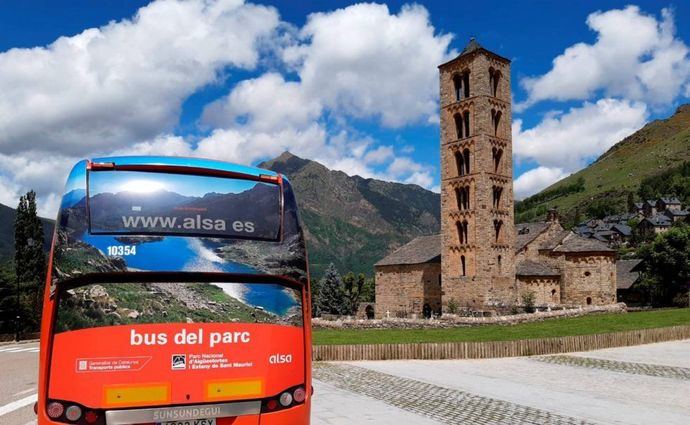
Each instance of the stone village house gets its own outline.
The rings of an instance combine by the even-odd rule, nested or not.
[[[554,211],[549,213],[548,221],[514,225],[513,203],[510,74],[510,61],[485,49],[473,39],[458,57],[440,66],[441,166],[441,234],[415,238],[375,264],[376,282],[375,317],[421,317],[446,310],[450,299],[460,307],[475,310],[498,310],[521,304],[521,297],[527,291],[534,293],[537,306],[608,304],[616,303],[616,253],[604,243],[563,230]]]

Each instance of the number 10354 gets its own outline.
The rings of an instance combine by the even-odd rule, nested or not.
[[[117,245],[115,246],[107,246],[107,252],[109,256],[125,256],[136,255],[136,245]]]

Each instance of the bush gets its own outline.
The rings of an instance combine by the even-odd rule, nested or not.
[[[536,296],[534,292],[530,291],[524,291],[521,296],[524,307],[526,312],[529,313],[534,313],[535,311],[535,306]]]
[[[450,314],[457,314],[459,310],[459,306],[457,300],[456,302],[455,298],[450,298],[447,303],[447,312]]]

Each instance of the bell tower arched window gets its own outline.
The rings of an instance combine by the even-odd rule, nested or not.
[[[492,149],[492,156],[494,163],[494,173],[498,173],[499,168],[501,159],[503,154],[503,150],[495,147],[493,148]]]
[[[466,276],[466,258],[463,254],[460,259],[461,261],[461,274],[462,276]]]
[[[454,154],[456,164],[457,176],[461,176],[465,175],[466,170],[465,169],[465,160],[462,152],[458,151],[457,150]]]
[[[454,117],[455,128],[457,139],[462,139],[464,136],[464,120],[462,115],[460,114],[455,114]]]
[[[468,222],[465,220],[461,222],[460,221],[456,222],[456,226],[458,234],[458,238],[459,244],[467,244],[468,242]]]
[[[464,137],[468,138],[468,136],[469,138],[471,133],[470,130],[470,112],[466,110],[463,114],[464,128]]]
[[[469,71],[465,71],[463,74],[463,85],[465,99],[470,97],[470,78]]]
[[[500,239],[502,226],[503,226],[503,221],[501,220],[494,220],[495,239],[496,243],[498,243]]]
[[[500,205],[500,201],[503,189],[502,187],[498,186],[493,186],[492,190],[493,194],[493,208],[499,209]]]
[[[466,148],[463,151],[464,166],[465,172],[466,174],[470,174],[470,150]]]
[[[489,72],[489,84],[490,88],[491,96],[496,97],[497,97],[499,84],[501,78],[501,74],[500,71],[498,71],[490,67]]]
[[[455,188],[456,199],[458,211],[459,210],[461,211],[469,209],[470,204],[469,193],[470,189],[469,186]]]
[[[462,75],[456,73],[453,77],[453,82],[455,98],[456,101],[460,101],[462,99],[463,93],[463,79]]]
[[[494,131],[494,135],[497,136],[501,118],[503,113],[492,108],[491,113],[491,118],[492,126]]]

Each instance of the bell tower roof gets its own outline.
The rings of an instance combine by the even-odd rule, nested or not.
[[[483,48],[476,40],[474,37],[471,37],[470,40],[466,46],[461,53],[460,56],[462,56]]]
[[[469,41],[465,47],[459,55],[453,59],[440,65],[439,64],[439,69],[462,58],[477,53],[482,52],[498,60],[503,62],[510,63],[510,60],[499,55],[486,49],[472,36]]]

